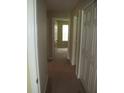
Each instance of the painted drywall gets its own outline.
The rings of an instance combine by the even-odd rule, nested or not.
[[[47,28],[48,35],[47,40],[48,38],[48,59],[53,57],[53,51],[52,53],[53,50],[52,45],[53,47],[52,42],[52,24],[51,26],[52,22],[52,18],[49,16],[47,16],[47,24],[48,30]]]
[[[79,0],[54,0],[50,1],[52,0],[47,0],[47,4],[48,10],[57,11],[71,11],[75,6]]]
[[[47,16],[46,12],[47,13],[45,0],[37,0],[37,35],[38,39],[37,37],[38,55],[38,61],[39,67],[40,81],[39,81],[41,89],[41,93],[45,93],[46,86],[48,77],[47,60],[47,50],[48,52],[47,47],[48,42],[47,44],[48,40],[47,39]]]

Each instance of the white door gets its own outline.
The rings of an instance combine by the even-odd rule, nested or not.
[[[83,83],[85,88],[88,93],[96,93],[97,89],[97,57],[96,59],[97,55],[97,28],[96,24],[97,26],[96,11],[96,2],[94,2],[91,4],[83,10],[83,19],[82,23],[83,27],[82,32],[82,45],[80,49],[81,49],[80,60],[80,70],[79,68],[80,75],[79,75],[81,80]]]
[[[28,58],[28,64],[30,76],[31,85],[31,89],[32,93],[40,93],[40,89],[39,86],[40,86],[38,82],[39,81],[38,72],[39,74],[38,69],[37,60],[38,62],[37,57],[37,48],[36,37],[37,39],[36,34],[37,30],[36,29],[36,0],[28,0],[27,4],[28,3],[27,20],[28,18],[27,22],[28,30],[27,34],[28,36],[27,35],[28,39],[27,37],[28,43],[27,43],[28,45],[27,46],[28,50],[27,48],[28,56],[27,54]]]

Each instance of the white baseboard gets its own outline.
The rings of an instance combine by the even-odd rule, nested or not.
[[[80,76],[78,72],[77,79],[80,79]]]
[[[70,60],[70,57],[68,51],[67,54],[67,59]]]
[[[71,62],[72,66],[74,66],[75,65],[72,59]]]
[[[71,57],[67,56],[67,59],[70,60],[70,58]]]
[[[70,60],[71,64],[72,66],[72,60]]]

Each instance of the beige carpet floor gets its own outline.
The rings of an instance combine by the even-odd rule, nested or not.
[[[46,93],[85,93],[81,84],[80,80],[77,79],[75,73],[75,67],[71,65],[69,60],[67,60],[67,49],[57,49],[56,51],[56,55],[55,60],[48,63],[48,82],[47,89]]]

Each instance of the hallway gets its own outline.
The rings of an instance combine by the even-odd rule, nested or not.
[[[28,60],[29,68],[31,75],[30,74],[31,79],[31,83],[33,92],[31,93],[97,93],[97,38],[97,1],[95,0],[46,0],[34,0],[37,2],[33,3],[33,2],[29,3],[30,7],[29,6],[30,12],[27,14],[29,15],[28,20],[28,40],[30,41],[28,45],[29,46],[28,51],[29,55]]]
[[[75,67],[71,65],[69,61],[68,61],[66,57],[67,57],[67,49],[63,49],[59,48],[61,49],[56,49],[56,56],[55,60],[48,63],[48,76],[49,74],[48,79],[47,92],[45,93],[84,93],[82,86],[80,82],[81,81],[77,79],[75,73]]]

